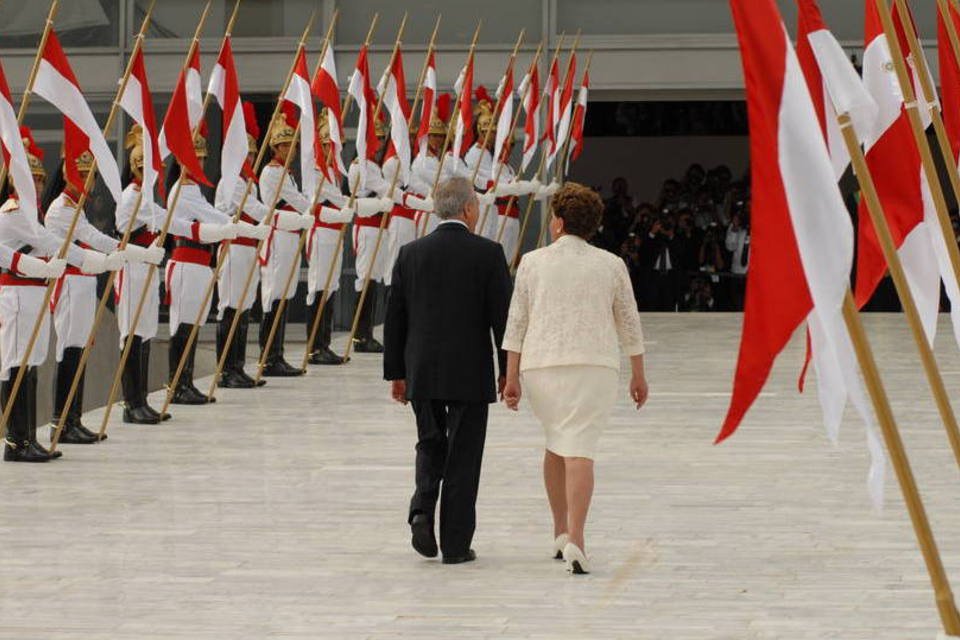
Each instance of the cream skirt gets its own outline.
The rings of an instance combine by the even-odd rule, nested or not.
[[[619,372],[611,368],[591,365],[567,365],[526,370],[521,375],[522,392],[545,429],[546,449],[560,456],[594,458],[598,439],[607,422],[616,398],[619,385]]]

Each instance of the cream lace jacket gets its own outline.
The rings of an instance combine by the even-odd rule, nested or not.
[[[645,353],[641,323],[626,266],[618,256],[592,246],[577,236],[565,235],[548,247],[528,253],[523,257],[518,271],[505,335],[502,346],[504,350],[521,353],[521,370],[567,365],[594,365],[619,369],[621,360],[618,343],[628,357]]]

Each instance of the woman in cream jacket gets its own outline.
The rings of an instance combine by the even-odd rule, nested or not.
[[[554,521],[555,557],[566,561],[568,571],[575,574],[588,573],[584,547],[584,527],[593,490],[593,462],[597,442],[612,409],[619,384],[620,347],[631,360],[630,394],[638,409],[645,403],[648,391],[644,373],[642,329],[626,266],[618,256],[592,246],[587,241],[599,227],[603,206],[598,194],[580,184],[568,183],[554,196],[550,229],[554,244],[525,255],[519,267],[503,347],[508,353],[508,370],[504,398],[508,407],[516,411],[523,391],[546,433],[544,480]]]

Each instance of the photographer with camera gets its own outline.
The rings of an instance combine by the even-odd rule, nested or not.
[[[746,276],[748,270],[750,242],[749,215],[749,202],[740,199],[734,205],[730,225],[727,230],[725,242],[726,248],[732,255],[730,272],[737,277],[732,282],[732,302],[735,310],[742,310],[745,290]]]
[[[663,210],[661,214],[651,227],[647,235],[647,243],[651,249],[644,254],[648,261],[647,270],[650,279],[649,296],[650,308],[655,311],[676,311],[680,300],[683,277],[684,252],[682,239],[677,234],[674,216],[667,210]]]

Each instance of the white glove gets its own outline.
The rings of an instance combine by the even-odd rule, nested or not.
[[[105,266],[105,271],[117,271],[123,268],[129,258],[124,250],[116,250],[106,255]]]
[[[253,239],[261,241],[266,239],[270,232],[270,227],[262,224],[252,224],[245,222],[238,222],[238,236],[244,238]]]
[[[434,200],[429,197],[424,198],[408,193],[405,199],[405,204],[407,207],[421,211],[434,211]]]
[[[92,250],[82,250],[84,254],[83,261],[80,268],[83,273],[94,275],[102,273],[107,270],[107,255],[100,252]]]
[[[379,209],[379,213],[385,213],[389,212],[393,209],[394,205],[393,199],[387,197],[383,197],[379,199],[380,204]]]
[[[498,183],[495,188],[495,193],[497,197],[507,197],[520,195],[517,192],[517,182],[509,182],[507,183]]]
[[[535,180],[528,181],[523,180],[518,180],[514,183],[516,191],[514,195],[518,196],[531,195],[537,192],[542,184]]]
[[[226,224],[206,223],[200,223],[198,235],[200,243],[215,243],[224,240],[234,240],[237,236],[237,227],[231,223]]]
[[[484,207],[488,207],[494,204],[496,199],[496,194],[491,190],[478,195],[478,200],[479,206]]]
[[[319,206],[319,220],[324,223],[329,224],[345,224],[351,222],[356,211],[356,206],[339,209],[327,206]]]
[[[66,260],[52,259],[48,262],[41,259],[26,255],[21,255],[18,262],[17,271],[24,276],[29,278],[46,279],[55,279],[60,277],[66,269]]]
[[[159,265],[163,260],[166,255],[166,250],[162,245],[158,244],[159,238],[146,248],[148,255],[146,262],[153,265]]]
[[[356,214],[360,217],[370,217],[382,212],[381,204],[381,199],[377,198],[359,198],[355,200]]]
[[[559,190],[560,186],[557,181],[552,181],[549,185],[541,186],[537,193],[537,198],[541,198],[552,197]]]
[[[300,231],[303,227],[303,216],[297,212],[278,210],[275,213],[275,224],[276,228],[285,231]]]
[[[300,214],[300,230],[308,230],[312,229],[315,224],[315,219],[313,215],[307,214]]]
[[[128,244],[125,248],[123,252],[127,261],[133,263],[145,263],[155,265],[159,265],[163,260],[165,253],[162,247],[151,245],[148,249],[134,244]]]

